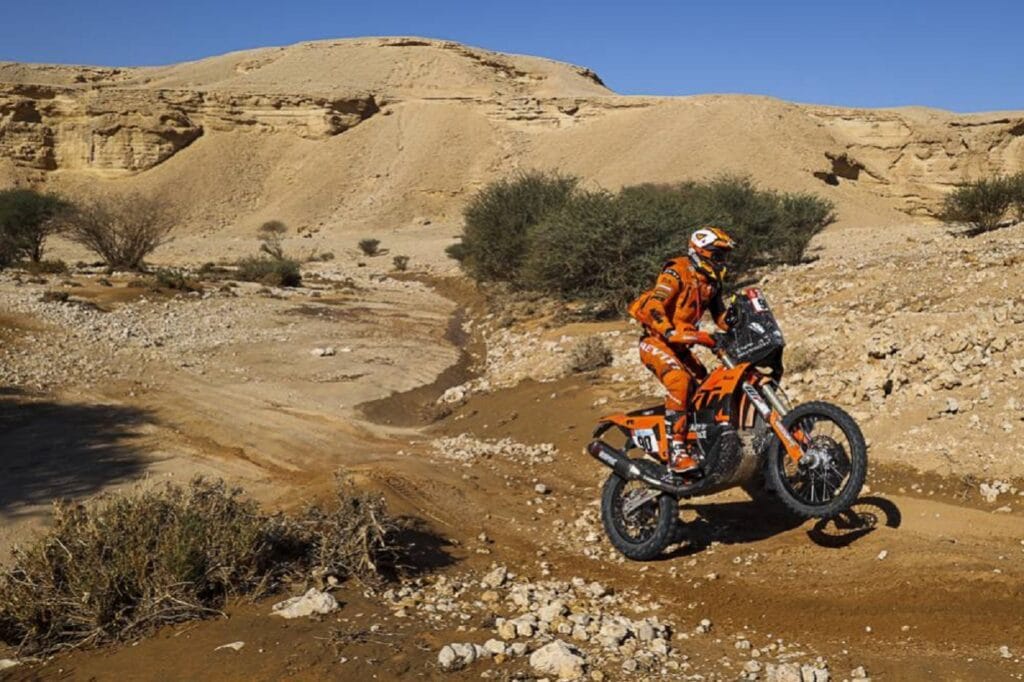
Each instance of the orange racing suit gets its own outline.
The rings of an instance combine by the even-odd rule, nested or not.
[[[697,325],[706,310],[710,311],[715,322],[721,329],[726,330],[725,309],[720,285],[695,268],[689,257],[679,257],[666,263],[653,288],[638,298],[630,307],[630,313],[644,325],[644,332],[639,344],[640,360],[659,380],[667,390],[666,405],[666,421],[672,424],[673,441],[684,441],[688,424],[688,410],[692,389],[707,376],[707,370],[689,349],[695,344],[714,345],[709,335],[697,329]]]

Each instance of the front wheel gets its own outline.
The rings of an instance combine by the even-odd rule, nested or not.
[[[849,508],[856,500],[864,483],[867,467],[866,446],[862,432],[853,418],[841,408],[825,402],[811,402],[797,406],[782,419],[785,427],[801,441],[805,453],[797,462],[792,459],[776,438],[765,465],[768,481],[782,503],[793,512],[805,518],[829,518]]]
[[[601,508],[602,522],[606,533],[613,546],[628,558],[639,561],[646,561],[656,558],[673,541],[678,517],[678,501],[669,495],[654,491],[639,481],[627,481],[613,472],[606,481],[602,489]],[[653,462],[645,460],[632,460],[647,474],[659,476],[659,466]]]

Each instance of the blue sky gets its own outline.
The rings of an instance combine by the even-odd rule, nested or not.
[[[790,100],[857,106],[928,105],[960,111],[1024,109],[1024,0],[890,0],[603,2],[512,0],[443,1],[253,0],[230,2],[119,0],[41,0],[35,3],[4,0],[0,33],[0,60],[113,65],[150,65],[194,59],[234,50],[314,39],[371,35],[416,35],[452,39],[495,50],[534,54],[590,66],[619,93],[677,95],[716,92],[768,94]]]

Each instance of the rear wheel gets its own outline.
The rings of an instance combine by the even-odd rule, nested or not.
[[[629,559],[647,561],[657,557],[673,541],[678,517],[678,501],[672,496],[655,491],[639,481],[628,481],[613,473],[606,481],[602,491],[601,512],[604,529],[613,546]],[[647,474],[656,476],[663,473],[658,465],[648,460],[634,460],[635,464]]]
[[[794,461],[777,440],[770,451],[766,468],[769,485],[788,509],[805,518],[829,518],[849,508],[856,500],[864,483],[867,467],[866,447],[863,434],[853,418],[839,407],[823,402],[811,402],[796,407],[783,418],[783,423],[790,432],[801,437],[804,454],[798,461]]]

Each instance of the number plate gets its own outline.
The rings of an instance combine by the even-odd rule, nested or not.
[[[654,429],[638,429],[633,432],[633,439],[637,446],[649,453],[656,455],[660,453],[660,439]]]

